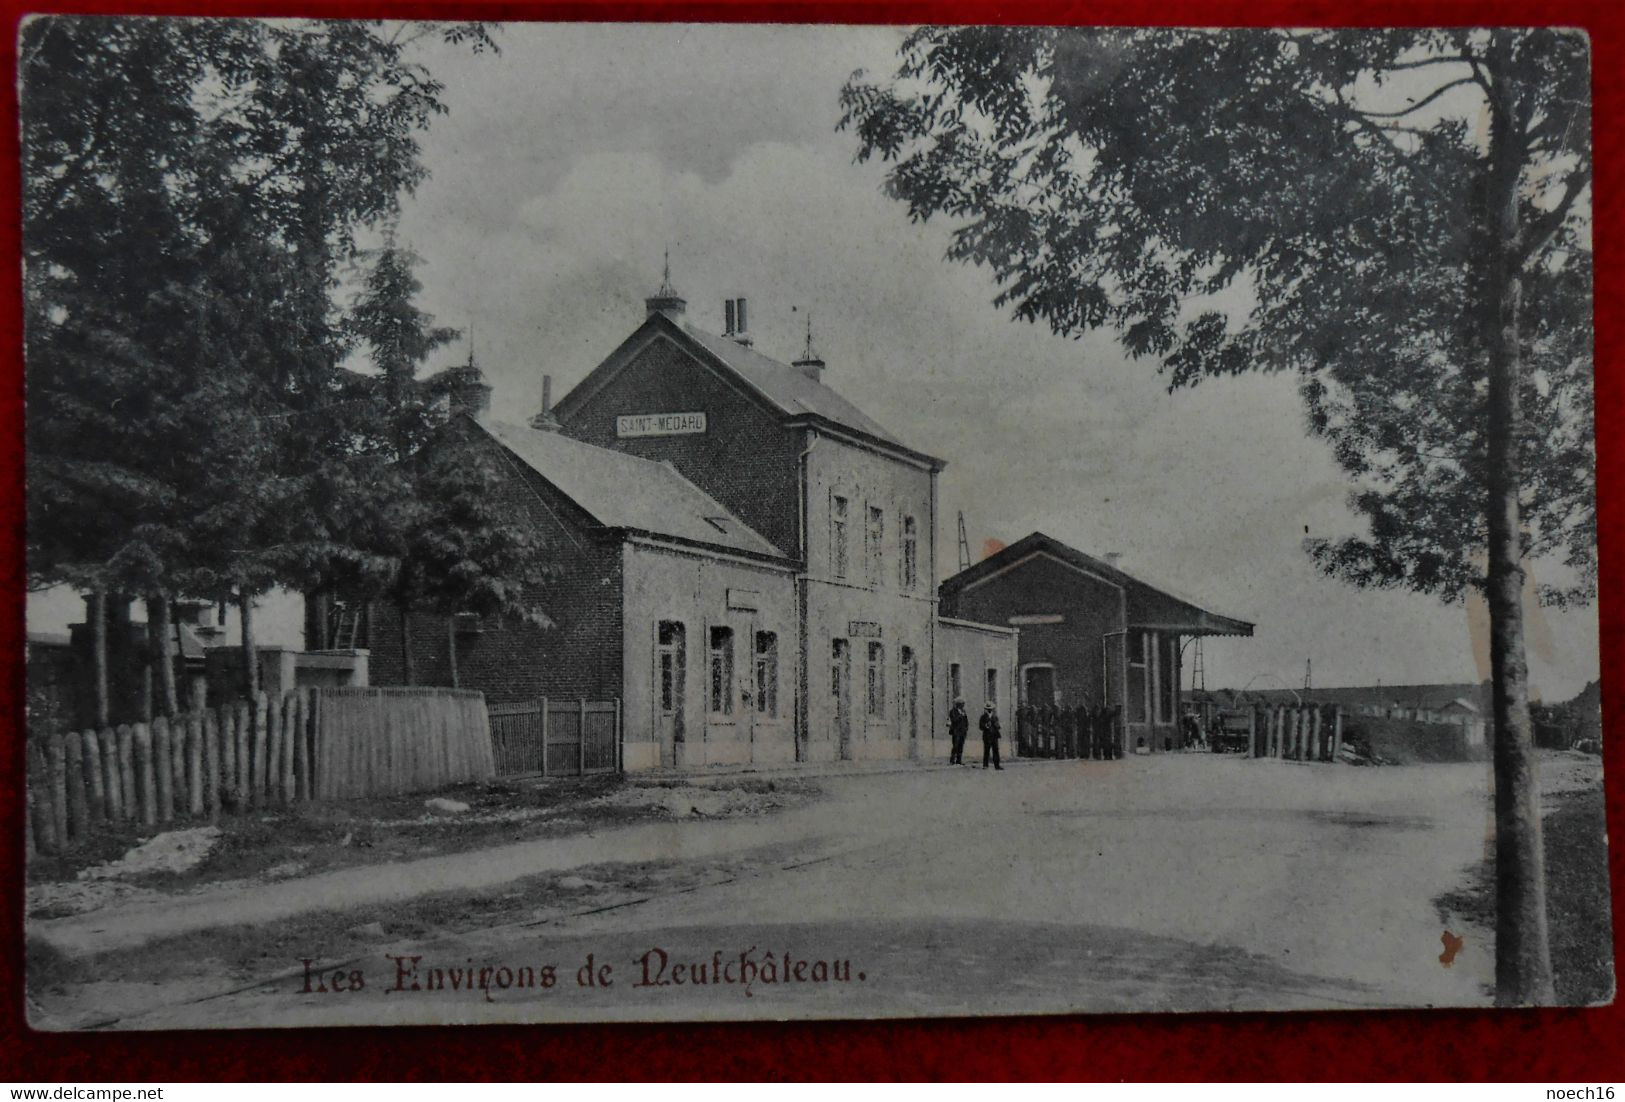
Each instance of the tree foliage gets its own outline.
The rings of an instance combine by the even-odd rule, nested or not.
[[[212,19],[45,17],[26,22],[20,38],[28,418],[30,583],[206,595],[312,582],[343,552],[358,497],[372,492],[355,422],[376,395],[341,366],[352,339],[334,295],[339,267],[355,254],[361,232],[392,217],[424,176],[417,135],[444,109],[441,84],[411,58],[411,44],[426,33],[485,49],[494,47],[484,26]]]
[[[1509,244],[1523,281],[1520,459],[1524,555],[1561,559],[1564,584],[1543,587],[1547,600],[1589,599],[1596,585],[1589,232],[1589,57],[1583,37],[1563,31],[1210,31],[1015,28],[925,28],[906,40],[895,78],[879,83],[858,72],[843,90],[841,125],[857,132],[860,156],[893,161],[885,185],[917,221],[943,215],[954,221],[949,258],[988,267],[999,285],[996,303],[1065,335],[1110,328],[1130,355],[1157,358],[1171,389],[1246,371],[1291,372],[1298,378],[1312,433],[1324,438],[1356,486],[1350,498],[1367,530],[1313,549],[1323,569],[1363,585],[1400,585],[1454,599],[1484,580],[1487,476],[1486,367],[1493,312],[1489,142],[1479,119],[1504,109],[1521,174],[1520,240]]]

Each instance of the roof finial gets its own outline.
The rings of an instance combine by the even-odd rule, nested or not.
[[[670,251],[668,246],[664,252],[663,275],[662,284],[655,295],[645,299],[647,315],[663,314],[673,321],[680,321],[687,305],[672,285],[670,270]]]
[[[671,283],[669,246],[664,250],[663,269],[663,279],[658,294],[662,297],[676,297],[676,292]]]
[[[476,367],[475,350],[475,322],[471,317],[469,327],[468,367]]]
[[[812,312],[810,308],[807,314],[805,347],[802,357],[793,362],[793,366],[797,368],[807,377],[815,381],[820,381],[822,373],[826,365],[814,349],[812,330]]]

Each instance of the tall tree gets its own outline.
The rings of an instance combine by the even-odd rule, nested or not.
[[[532,600],[533,590],[554,573],[545,546],[528,527],[512,522],[498,503],[501,474],[472,442],[466,425],[448,414],[446,375],[419,379],[419,367],[432,353],[460,335],[457,330],[440,326],[415,303],[422,286],[414,273],[420,258],[390,238],[373,256],[348,324],[370,356],[374,373],[355,379],[358,387],[371,388],[373,422],[358,444],[375,465],[372,478],[390,492],[375,495],[353,522],[355,553],[336,563],[335,580],[351,593],[388,601],[400,616],[403,677],[408,685],[417,682],[412,631],[414,614],[425,611],[446,618],[448,663],[454,685],[457,677],[455,615],[466,612],[544,623]]]
[[[1497,1000],[1508,1005],[1553,1001],[1523,632],[1522,583],[1531,557],[1561,557],[1565,577],[1542,593],[1549,600],[1589,600],[1596,584],[1589,320],[1589,55],[1582,35],[1555,30],[1241,31],[925,28],[906,39],[894,78],[878,83],[857,72],[843,89],[841,126],[856,129],[860,157],[893,160],[885,185],[917,221],[941,215],[955,220],[949,259],[988,266],[1000,286],[995,303],[1067,336],[1108,327],[1131,355],[1156,357],[1171,389],[1249,370],[1295,373],[1314,433],[1325,438],[1355,485],[1350,501],[1367,530],[1312,549],[1323,569],[1362,585],[1403,586],[1456,601],[1470,586],[1484,589],[1491,611],[1497,831]]]
[[[43,17],[25,23],[21,36],[26,320],[29,402],[29,565],[31,585],[66,583],[96,591],[252,598],[277,582],[302,584],[341,548],[352,498],[371,492],[355,452],[351,414],[363,404],[339,363],[347,346],[334,295],[336,267],[354,252],[358,232],[396,212],[401,197],[424,178],[416,136],[443,108],[440,85],[411,56],[412,43],[427,34],[493,49],[484,26],[304,21]]]

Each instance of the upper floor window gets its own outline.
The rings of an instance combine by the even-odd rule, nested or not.
[[[837,578],[845,578],[848,570],[848,498],[832,494],[830,518],[830,552],[831,572]]]
[[[884,531],[884,512],[880,507],[870,506],[867,511],[866,536],[866,547],[868,562],[868,580],[871,585],[878,585],[882,578]]]
[[[718,626],[710,629],[709,711],[716,714],[733,714],[733,632],[731,628]]]
[[[906,591],[913,591],[918,585],[918,539],[916,519],[912,516],[904,516],[902,520],[901,547],[901,562],[900,571],[902,588]]]

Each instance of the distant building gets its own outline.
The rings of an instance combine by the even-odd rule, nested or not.
[[[1196,636],[1253,634],[1252,623],[1214,613],[1037,531],[948,579],[939,586],[942,614],[1018,628],[1018,690],[1022,704],[1121,708],[1119,733],[1126,749],[1167,750],[1182,746],[1179,691],[1183,641]]]

